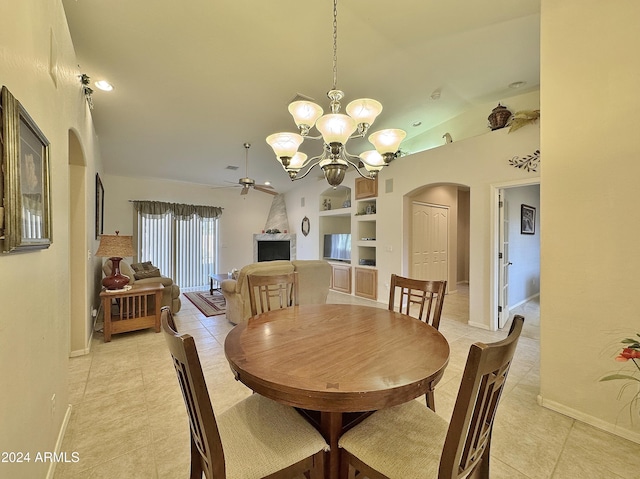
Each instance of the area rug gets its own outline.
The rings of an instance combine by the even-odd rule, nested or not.
[[[223,295],[218,291],[214,290],[212,296],[207,289],[207,291],[192,292],[184,293],[185,296],[207,317],[224,314],[226,311],[226,304]]]

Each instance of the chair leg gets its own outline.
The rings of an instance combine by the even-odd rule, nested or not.
[[[309,473],[309,479],[324,479],[324,466],[325,452],[321,451],[314,455],[313,460],[313,466]]]
[[[435,391],[431,390],[426,393],[425,397],[426,401],[426,406],[435,412],[435,397],[434,392]]]

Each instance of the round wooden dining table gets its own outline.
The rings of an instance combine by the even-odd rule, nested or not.
[[[234,327],[228,334],[225,341],[225,353],[236,378],[255,392],[281,403],[296,407],[324,436],[331,448],[326,462],[327,478],[337,479],[339,468],[338,440],[341,434],[373,411],[404,403],[423,395],[437,383],[443,374],[449,358],[449,346],[443,335],[433,327],[413,317],[380,308],[346,304],[300,305],[266,312]]]

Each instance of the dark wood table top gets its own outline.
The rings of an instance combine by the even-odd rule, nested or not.
[[[364,306],[339,304],[305,305],[267,312],[236,326],[225,338],[225,352],[231,367],[239,380],[256,392],[285,404],[310,410],[336,412],[355,412],[377,410],[406,402],[425,393],[431,382],[439,380],[448,362],[449,346],[445,338],[436,329],[414,318],[384,309]]]

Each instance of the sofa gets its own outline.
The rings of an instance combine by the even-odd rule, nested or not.
[[[220,287],[226,302],[226,317],[229,322],[236,324],[246,321],[251,317],[251,313],[247,280],[247,275],[251,274],[262,275],[274,275],[290,273],[294,271],[298,272],[298,279],[299,287],[298,296],[300,305],[309,304],[322,304],[326,303],[331,281],[331,266],[326,260],[278,260],[253,263],[245,266],[238,272],[237,279],[228,279],[221,282]]]
[[[180,289],[171,278],[161,275],[159,271],[150,262],[129,264],[125,259],[120,261],[120,273],[130,278],[129,285],[140,284],[160,283],[164,286],[162,298],[162,306],[168,306],[173,314],[177,313],[181,308]],[[109,258],[103,265],[103,271],[106,276],[110,276],[112,272],[112,264]]]

